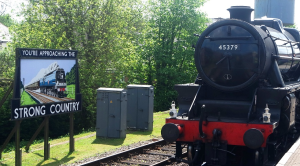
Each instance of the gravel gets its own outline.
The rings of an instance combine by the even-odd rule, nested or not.
[[[78,161],[75,162],[70,164],[63,164],[60,166],[75,166],[79,165],[96,160],[100,159],[101,158],[113,155],[118,153],[123,152],[130,149],[134,148],[151,143],[160,139],[162,138],[157,137],[159,138],[154,138],[150,140],[146,141],[141,141],[127,146],[123,146],[119,148],[106,152],[102,153],[99,153],[94,156]],[[113,163],[108,163],[111,164],[113,165]],[[118,162],[118,166],[120,165]],[[122,160],[121,158],[120,160]],[[125,165],[127,165],[126,163]]]

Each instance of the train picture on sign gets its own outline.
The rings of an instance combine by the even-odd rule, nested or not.
[[[60,102],[69,101],[75,100],[76,72],[76,60],[63,60],[39,59],[20,59],[20,67],[21,71],[20,76],[20,99],[21,97],[20,104],[21,106],[39,104]]]

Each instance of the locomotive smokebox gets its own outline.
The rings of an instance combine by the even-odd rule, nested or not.
[[[255,9],[253,9],[249,6],[231,6],[231,8],[227,9],[230,13],[230,19],[239,19],[245,21],[249,23],[251,23],[251,12]]]

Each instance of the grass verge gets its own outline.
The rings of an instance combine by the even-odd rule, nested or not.
[[[118,148],[122,146],[126,146],[136,142],[148,140],[155,137],[161,136],[161,128],[165,123],[165,118],[169,116],[168,112],[159,112],[154,114],[153,131],[131,131],[127,133],[125,139],[115,139],[97,138],[94,136],[76,141],[75,142],[75,150],[73,153],[69,153],[69,143],[58,145],[50,148],[50,160],[43,160],[44,150],[37,150],[43,147],[43,142],[31,146],[29,153],[25,152],[24,147],[22,154],[22,165],[25,166],[39,165],[56,166],[62,164],[69,163],[73,163],[80,160],[90,157]],[[14,151],[2,154],[3,158],[0,162],[0,165],[7,166],[11,166],[15,165],[15,155]],[[62,142],[68,140],[68,137],[63,137],[63,138],[51,140],[50,143],[51,145]],[[85,132],[85,133],[74,136],[76,138],[87,136],[97,132]]]
[[[24,90],[21,95],[21,106],[28,105],[32,105],[37,104],[39,103],[36,103],[28,93]]]

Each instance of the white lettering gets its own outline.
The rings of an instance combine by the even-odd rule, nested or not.
[[[18,112],[17,114],[18,109],[17,107],[14,111],[16,116],[14,116],[14,117],[16,120],[19,116]]]
[[[37,50],[22,50],[23,54],[23,55],[30,56],[37,56]]]
[[[57,114],[58,113],[60,112],[60,105],[58,103],[55,108]],[[59,107],[59,109],[56,108]]]
[[[70,111],[69,107],[69,103],[64,103],[65,105],[65,111],[69,112]]]
[[[77,112],[79,109],[79,102],[76,102],[77,106]]]
[[[40,115],[41,111],[41,107],[36,106],[35,109],[35,115]]]
[[[64,112],[65,110],[65,105],[63,104],[61,104],[61,112]]]
[[[30,117],[34,116],[35,113],[34,108],[35,107],[30,107],[28,112]],[[32,113],[31,115],[31,111],[32,109]]]
[[[49,108],[49,106],[47,107],[44,105],[40,105],[42,106],[36,106],[19,108],[15,108],[13,114],[14,114],[13,117],[15,119],[26,118],[38,116],[47,114],[46,108]],[[74,111],[78,111],[79,109],[80,102],[76,102],[63,103],[55,104],[50,105],[50,110],[48,111],[52,114],[56,114],[68,112]]]
[[[73,102],[73,111],[76,111],[76,104],[77,103]]]
[[[69,54],[69,56],[74,57],[75,57],[75,52],[68,52]]]
[[[28,110],[25,106],[24,111],[24,118],[28,117]]]
[[[52,115],[53,113],[54,115],[55,111],[52,111],[52,107],[56,107],[55,106],[53,103],[50,107],[50,111]]]
[[[22,118],[22,112],[23,108],[19,108],[20,112],[20,118]]]
[[[45,108],[44,104],[41,108],[41,114],[44,115],[45,115],[46,111],[44,108]]]

